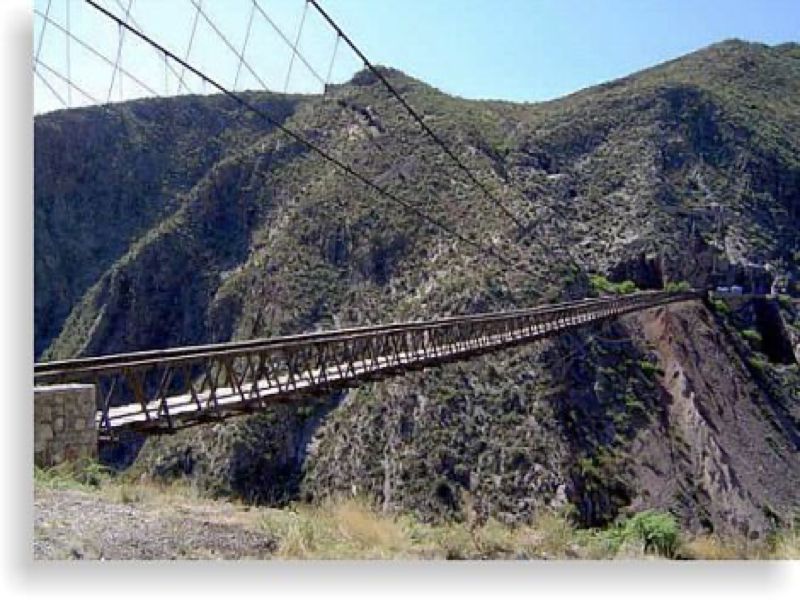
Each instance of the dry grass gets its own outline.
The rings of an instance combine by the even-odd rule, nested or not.
[[[343,539],[353,544],[370,551],[385,551],[394,552],[406,550],[409,544],[409,538],[407,529],[395,519],[381,514],[377,514],[364,503],[351,500],[333,505],[326,508]]]
[[[166,501],[171,503],[190,502],[198,502],[203,501],[203,497],[197,489],[186,481],[179,481],[169,484],[165,484],[151,479],[143,478],[135,481],[117,480],[102,486],[100,493],[109,500],[127,504],[162,504]]]
[[[687,558],[702,560],[735,560],[749,557],[754,558],[763,558],[760,556],[753,556],[754,550],[748,550],[747,546],[742,540],[724,540],[716,536],[699,536],[685,542],[682,547],[682,551]]]
[[[795,526],[788,531],[778,536],[774,543],[772,552],[770,558],[783,559],[800,560],[800,533]]]
[[[681,547],[681,557],[699,560],[731,560],[750,559],[763,560],[800,559],[800,535],[795,527],[791,527],[763,541],[751,541],[741,537],[723,537],[710,535],[694,536],[684,542]]]
[[[93,465],[66,465],[46,471],[37,470],[35,480],[37,488],[78,489],[118,504],[134,504],[158,514],[205,511],[217,520],[262,533],[278,542],[273,557],[287,559],[514,559],[629,559],[662,558],[661,553],[647,547],[646,540],[623,526],[606,530],[577,530],[565,515],[545,511],[527,525],[513,527],[491,519],[480,524],[470,517],[466,522],[435,525],[422,523],[410,517],[381,512],[364,499],[348,498],[327,501],[317,505],[299,504],[281,509],[248,506],[231,501],[216,501],[201,497],[197,490],[186,482],[164,484],[141,478],[114,477]],[[800,559],[800,536],[796,528],[791,528],[765,542],[753,542],[745,539],[681,535],[674,557],[713,560],[740,559]]]
[[[348,499],[338,502],[328,502],[320,506],[298,505],[285,509],[263,509],[256,511],[262,528],[279,539],[278,556],[282,558],[318,558],[322,559],[351,558],[383,559],[390,558],[410,558],[415,555],[409,526],[400,519],[374,511],[362,500]]]

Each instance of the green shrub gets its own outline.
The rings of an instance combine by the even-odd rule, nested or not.
[[[664,374],[663,370],[659,368],[657,364],[651,362],[646,360],[639,361],[639,365],[644,375],[649,378],[652,378],[656,375],[662,375]]]
[[[626,523],[626,528],[634,534],[643,542],[645,551],[651,551],[666,557],[674,556],[679,540],[679,527],[677,521],[671,514],[657,511],[645,511],[636,515]]]
[[[79,459],[75,461],[62,463],[48,468],[34,467],[34,480],[37,485],[53,489],[75,489],[98,488],[111,478],[111,469],[91,459]]]
[[[638,291],[636,284],[632,281],[628,280],[618,283],[611,282],[605,277],[601,275],[595,275],[590,277],[590,282],[596,292],[600,292],[627,295]]]
[[[611,546],[618,549],[625,544],[636,543],[640,544],[645,552],[652,553],[672,559],[676,554],[679,544],[680,530],[676,519],[671,514],[654,510],[648,510],[637,514],[605,533]]]
[[[604,276],[598,275],[594,275],[590,277],[590,282],[594,290],[598,292],[611,292],[611,288],[612,284]]]
[[[632,394],[626,394],[624,397],[625,406],[628,411],[638,411],[646,414],[646,407],[644,403],[638,398]]]
[[[765,371],[768,365],[768,361],[764,358],[760,356],[752,356],[748,358],[748,362],[751,367],[757,371],[761,372]]]
[[[688,282],[684,281],[678,282],[669,282],[665,285],[664,290],[671,293],[676,293],[685,292],[691,290],[691,286]]]
[[[750,345],[756,348],[760,348],[763,341],[761,334],[757,331],[753,329],[747,329],[741,332],[742,336],[747,340]]]
[[[717,298],[711,299],[711,304],[714,311],[721,315],[730,315],[731,310],[727,303],[723,299]]]
[[[788,310],[792,310],[792,300],[791,296],[784,294],[778,294],[778,300],[780,304],[784,309]]]

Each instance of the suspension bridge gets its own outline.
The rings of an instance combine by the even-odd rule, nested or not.
[[[86,383],[95,385],[97,404],[96,427],[102,436],[112,437],[121,430],[131,429],[146,433],[161,433],[262,409],[274,403],[301,401],[398,374],[467,359],[538,340],[632,312],[701,298],[703,291],[670,292],[656,291],[620,296],[596,298],[498,312],[316,332],[289,336],[38,363],[34,365],[35,385]],[[123,80],[151,97],[191,91],[190,80],[224,96],[351,178],[353,182],[435,228],[486,260],[529,277],[534,275],[519,250],[513,252],[477,234],[463,230],[389,188],[323,146],[278,119],[237,91],[245,72],[265,91],[270,88],[246,54],[257,22],[266,23],[291,52],[282,92],[287,93],[293,69],[300,64],[326,94],[340,47],[343,43],[418,127],[421,138],[437,147],[461,177],[479,192],[487,210],[495,211],[520,231],[531,225],[509,199],[531,200],[505,181],[503,198],[486,183],[488,175],[480,174],[441,136],[315,0],[303,0],[300,24],[294,36],[284,31],[259,0],[251,0],[241,46],[235,45],[200,0],[186,0],[191,11],[192,30],[186,48],[181,52],[143,29],[134,17],[134,1],[67,0],[64,20],[55,19],[50,0],[43,9],[34,8],[40,27],[33,63],[35,78],[66,108],[73,108],[76,94],[85,103],[113,111],[120,105],[111,102],[114,89],[122,90]],[[237,62],[229,84],[198,67],[191,59],[200,23],[204,23]],[[117,31],[117,50],[110,55],[73,31],[70,4],[101,17]],[[299,50],[308,11],[313,11],[332,35],[333,49],[327,67],[316,66]],[[134,39],[164,62],[164,95],[124,57],[125,39]],[[75,77],[71,49],[76,46],[111,70],[105,98]],[[66,53],[61,69],[42,55],[43,41],[48,30],[64,37]],[[178,84],[171,93],[169,82]]]
[[[528,309],[354,328],[265,339],[41,363],[35,365],[34,374],[38,384],[93,383],[100,399],[96,425],[102,434],[109,436],[120,429],[134,429],[148,433],[169,432],[191,425],[221,419],[264,408],[276,402],[296,401],[320,396],[390,376],[462,360],[557,335],[578,327],[667,304],[697,300],[703,293],[694,291],[677,293],[645,292],[621,297],[590,299]]]

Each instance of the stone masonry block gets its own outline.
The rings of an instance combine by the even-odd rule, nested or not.
[[[50,466],[68,460],[74,460],[82,456],[97,458],[97,443],[95,389],[93,385],[59,385],[34,387],[34,456],[36,464],[42,466]]]
[[[54,446],[49,453],[53,465],[65,462],[65,456],[63,447],[59,446]]]
[[[41,440],[46,441],[52,440],[54,436],[54,432],[53,427],[49,424],[42,424],[36,431],[36,437]]]
[[[52,422],[52,407],[47,405],[36,406],[34,417],[36,422]]]

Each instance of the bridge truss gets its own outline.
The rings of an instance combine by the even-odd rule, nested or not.
[[[101,436],[109,438],[121,430],[137,430],[152,435],[259,410],[275,403],[307,400],[392,375],[458,361],[552,336],[580,326],[663,305],[700,298],[700,291],[679,293],[644,292],[628,296],[592,299],[512,311],[443,318],[435,320],[353,328],[273,338],[59,361],[34,365],[35,384],[91,383],[96,386],[98,405],[96,421]]]

